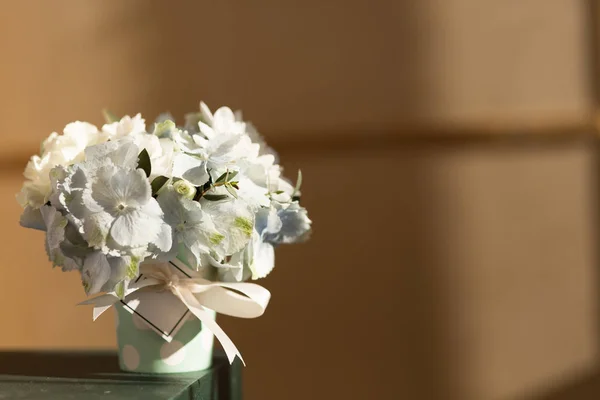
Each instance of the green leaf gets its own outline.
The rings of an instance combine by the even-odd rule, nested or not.
[[[219,183],[224,182],[226,178],[228,173],[230,172],[228,170],[225,174],[224,172],[221,176],[219,176],[215,182],[215,183]]]
[[[238,174],[238,171],[227,171],[218,178],[215,182],[216,183],[228,182]]]
[[[228,177],[228,182],[232,182],[231,181],[235,176],[237,176],[238,172],[239,171],[230,171]]]
[[[155,123],[154,131],[153,134],[160,137],[161,136],[165,134],[170,132],[176,128],[176,124],[172,121],[170,120],[166,120],[159,123]]]
[[[147,177],[149,177],[151,173],[151,163],[149,155],[146,149],[143,149],[140,153],[138,157],[138,168],[139,168],[143,169]]]
[[[132,279],[136,278],[138,274],[139,270],[139,259],[136,257],[131,257],[131,261],[127,267],[126,274],[127,278]]]
[[[230,185],[228,184],[226,184],[225,187],[230,194],[235,198],[236,198],[237,200],[238,196],[235,189]]]
[[[168,182],[169,178],[161,175],[157,177],[153,180],[151,184],[152,192],[153,195],[156,195],[161,188]]]
[[[121,299],[123,299],[125,295],[125,291],[124,282],[122,281],[115,286],[114,290],[117,296]]]
[[[297,194],[300,190],[302,183],[302,174],[301,170],[298,170],[298,175],[295,188],[293,193],[292,196],[292,197]]]
[[[274,194],[279,195],[284,193],[284,191],[282,190],[278,190],[274,192]]]
[[[106,122],[106,123],[110,123],[117,122],[120,120],[117,116],[110,111],[111,110],[104,109],[102,112],[104,118]]]
[[[201,198],[203,198],[210,201],[217,201],[229,198],[229,196],[225,195],[214,195],[206,194]]]

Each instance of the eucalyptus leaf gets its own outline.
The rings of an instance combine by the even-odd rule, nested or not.
[[[238,171],[227,171],[218,178],[215,182],[216,183],[228,182],[238,174]]]
[[[225,195],[214,195],[206,194],[202,197],[205,199],[209,201],[216,201],[223,200],[229,198],[229,196]]]
[[[151,184],[152,192],[153,195],[156,195],[161,188],[168,182],[169,178],[161,175],[157,177],[153,180]]]
[[[228,180],[230,183],[232,179],[236,176],[237,176],[238,172],[239,171],[230,171],[228,176]]]
[[[235,189],[230,185],[225,185],[225,187],[230,194],[235,198],[236,198],[237,200],[238,196]]]
[[[220,176],[219,176],[215,182],[215,183],[219,183],[224,182],[227,177],[227,174],[230,172],[225,172],[227,173],[224,173]]]
[[[147,150],[143,149],[138,156],[138,168],[139,168],[143,169],[147,177],[149,177],[151,173],[151,163],[149,155]]]

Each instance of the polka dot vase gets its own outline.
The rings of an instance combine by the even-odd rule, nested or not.
[[[142,373],[178,373],[189,372],[207,369],[211,367],[214,336],[210,330],[203,328],[201,323],[193,314],[188,314],[188,319],[170,343],[165,340],[143,322],[140,317],[125,310],[121,304],[117,304],[115,308],[119,361],[121,370]]]

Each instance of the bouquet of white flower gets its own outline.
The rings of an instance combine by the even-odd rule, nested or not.
[[[151,130],[147,130],[140,113],[134,117],[112,118],[100,129],[86,122],[74,122],[67,125],[62,135],[53,132],[42,144],[41,154],[32,157],[24,172],[26,180],[17,198],[24,209],[20,225],[46,231],[46,251],[51,262],[65,271],[80,271],[86,295],[106,292],[121,300],[134,290],[145,265],[178,260],[194,271],[194,279],[213,282],[235,283],[264,277],[274,268],[274,247],[281,243],[295,243],[308,237],[311,223],[304,208],[299,205],[301,174],[294,186],[283,178],[275,152],[267,146],[251,124],[241,120],[241,116],[224,106],[213,113],[201,102],[200,111],[188,114],[184,127],[177,126],[170,115],[161,115]]]

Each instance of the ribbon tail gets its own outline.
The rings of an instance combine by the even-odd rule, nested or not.
[[[87,305],[91,304],[94,305],[93,312],[93,321],[94,321],[107,310],[120,300],[117,296],[110,294],[104,294],[106,295],[101,295],[88,300],[82,302],[77,305]]]
[[[212,317],[189,290],[179,288],[175,288],[174,293],[202,323],[207,328],[211,331],[221,344],[226,354],[231,365],[237,355],[245,367],[245,363],[239,351],[228,336]]]

